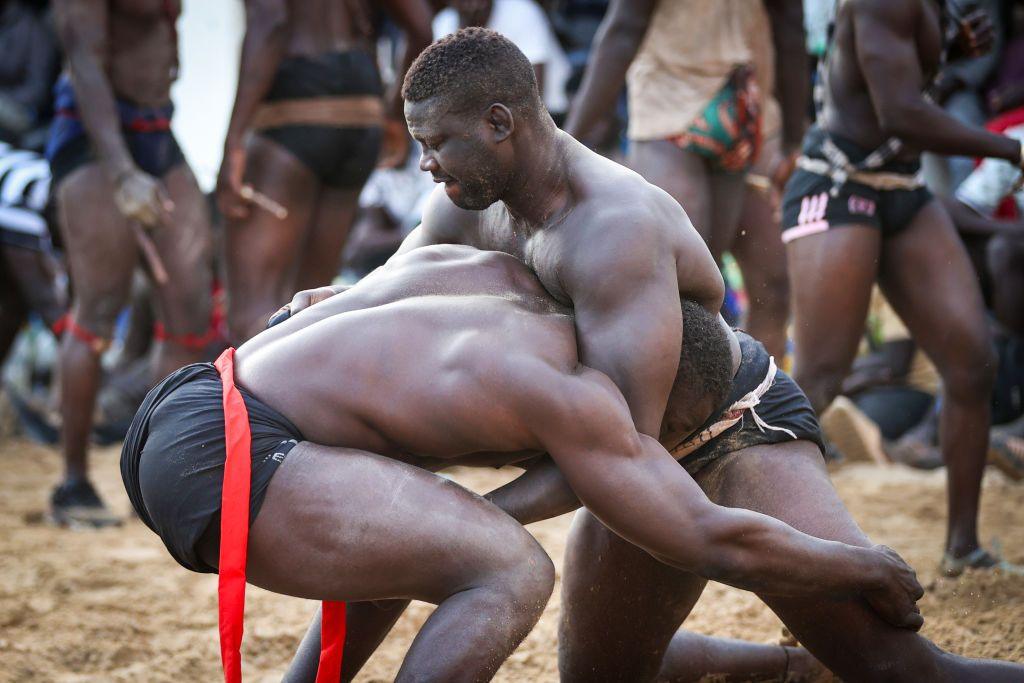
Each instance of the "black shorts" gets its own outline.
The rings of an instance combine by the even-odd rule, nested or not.
[[[259,134],[286,148],[315,174],[323,184],[334,187],[359,189],[376,166],[382,140],[382,127],[338,127],[318,125],[284,125],[260,130]],[[367,52],[355,50],[310,57],[291,57],[282,61],[264,101],[269,102],[351,96],[382,96],[383,89],[374,56]]]
[[[223,388],[219,373],[211,363],[188,365],[172,373],[149,392],[134,419],[124,442],[121,459],[122,479],[132,504],[142,521],[160,537],[174,559],[190,570],[208,573],[217,571],[202,560],[197,551],[198,544],[211,524],[219,523],[225,458]],[[250,526],[255,521],[272,477],[289,452],[303,437],[288,419],[239,386],[248,413],[251,431],[251,456]]]
[[[925,187],[909,190],[878,190],[850,179],[840,188],[836,196],[832,196],[833,181],[828,177],[797,167],[786,186],[783,200],[782,223],[782,238],[784,242],[827,230],[833,227],[856,224],[867,224],[878,228],[885,237],[902,231],[934,195]],[[821,147],[826,135],[819,127],[813,127],[804,138],[803,155],[813,159],[825,160]],[[871,152],[835,134],[829,134],[834,143],[854,163],[861,161]],[[914,176],[920,170],[920,162],[902,162],[894,161],[883,166],[877,171]]]
[[[792,378],[781,370],[777,370],[772,385],[753,409],[764,423],[777,429],[761,429],[747,409],[739,422],[680,460],[687,472],[694,475],[712,462],[730,453],[753,446],[787,442],[799,439],[811,441],[824,450],[821,430],[815,413],[806,396]],[[734,378],[730,395],[719,410],[693,433],[698,434],[722,419],[739,399],[755,389],[765,380],[769,369],[770,356],[762,344],[742,331],[736,331],[741,347],[741,362]]]

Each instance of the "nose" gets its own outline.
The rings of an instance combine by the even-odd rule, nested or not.
[[[420,171],[434,173],[440,169],[440,167],[433,155],[425,151],[422,151],[419,165]]]

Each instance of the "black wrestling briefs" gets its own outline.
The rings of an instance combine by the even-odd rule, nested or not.
[[[800,439],[812,441],[824,450],[820,426],[808,399],[792,378],[780,369],[772,370],[774,363],[762,343],[737,329],[736,334],[741,346],[741,363],[734,377],[731,392],[724,405],[683,443],[703,444],[679,460],[689,474],[694,475],[710,463],[730,453],[752,446],[781,443]],[[672,449],[677,455],[680,447]]]
[[[146,107],[118,99],[116,103],[124,140],[133,159],[140,169],[149,174],[159,178],[184,161],[184,156],[170,128],[174,109],[171,103],[157,107]],[[50,130],[46,151],[52,174],[51,188],[56,189],[61,181],[76,169],[98,159],[81,120],[70,79],[61,76],[54,88],[56,114]]]
[[[122,479],[134,509],[145,524],[160,536],[171,555],[186,568],[198,572],[212,573],[216,571],[200,558],[197,547],[207,529],[220,519],[225,452],[223,388],[220,376],[212,363],[185,366],[171,374],[149,392],[134,419],[124,442],[121,459]],[[251,429],[251,485],[249,525],[255,521],[272,477],[289,452],[303,437],[288,419],[239,387],[248,413]]]
[[[351,126],[341,123],[337,126],[288,124],[262,129],[258,133],[286,148],[314,173],[326,186],[360,189],[376,165],[382,141],[381,126]],[[293,100],[308,100],[314,102],[318,99],[369,96],[382,97],[383,90],[375,59],[371,53],[354,50],[311,57],[305,56],[291,57],[282,61],[269,91],[264,100],[265,104]]]
[[[890,236],[903,230],[922,208],[932,200],[932,194],[922,183],[914,189],[878,189],[851,178],[838,187],[828,175],[797,167],[786,186],[783,201],[782,240],[787,243],[800,237],[825,231],[836,226],[866,224],[880,229],[884,236]],[[809,130],[804,140],[802,155],[813,163],[828,164],[822,147],[827,134],[816,126]],[[902,177],[908,182],[919,175],[921,162],[891,161],[866,175],[884,176],[888,174]],[[865,159],[871,152],[833,133],[828,135],[836,146],[855,164]]]

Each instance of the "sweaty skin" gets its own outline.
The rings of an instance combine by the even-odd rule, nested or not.
[[[910,570],[892,554],[807,537],[766,516],[713,506],[657,440],[637,433],[620,392],[605,375],[579,364],[572,316],[548,295],[530,271],[509,255],[450,246],[421,249],[396,259],[340,296],[332,297],[252,339],[236,351],[236,382],[293,421],[307,440],[326,446],[366,450],[429,469],[457,465],[489,466],[510,464],[548,452],[581,500],[610,527],[668,563],[739,586],[780,594],[863,594],[888,618],[898,625],[919,627],[920,617],[913,605],[919,590]],[[880,583],[887,584],[879,600],[870,597]]]

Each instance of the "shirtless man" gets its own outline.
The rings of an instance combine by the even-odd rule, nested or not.
[[[793,384],[771,373],[767,354],[750,352],[717,315],[725,291],[717,265],[677,202],[632,172],[593,153],[554,126],[542,106],[529,61],[508,41],[487,29],[465,29],[428,47],[408,71],[403,92],[410,131],[423,147],[421,166],[442,183],[427,207],[422,225],[409,236],[398,256],[428,243],[462,243],[508,253],[530,266],[552,299],[573,310],[579,362],[609,378],[622,393],[639,434],[658,438],[677,373],[683,333],[679,299],[694,301],[713,315],[731,347],[732,399],[693,437],[705,446],[692,454],[692,474],[702,476],[719,503],[769,514],[815,536],[865,546],[867,539],[845,512],[823,468],[815,423],[805,422],[806,400]],[[580,511],[569,540],[563,584],[560,668],[566,679],[643,680],[656,676],[672,637],[703,589],[705,578],[666,563],[608,529],[591,511]],[[999,672],[960,670],[964,661],[944,655],[910,631],[892,627],[856,599],[830,602],[771,596],[766,600],[814,655],[839,676],[855,680],[897,674],[917,680],[955,675],[990,679]],[[554,460],[531,467],[528,483],[548,492],[568,489]],[[328,288],[298,294],[290,306],[295,310],[334,293]],[[670,448],[677,456],[688,445]]]
[[[779,241],[767,192],[744,186],[750,170],[765,178],[779,177],[775,184],[780,192],[804,132],[807,105],[806,68],[802,6],[800,0],[692,0],[684,3],[665,0],[612,0],[595,42],[594,52],[564,129],[585,142],[603,113],[613,107],[624,82],[628,80],[630,118],[628,166],[665,191],[683,206],[718,261],[727,250],[737,258],[751,300],[745,327],[778,358],[785,356],[788,301],[785,252]]]
[[[386,124],[394,154],[403,159],[408,148],[398,85],[386,100],[378,70],[370,3],[333,0],[251,0],[246,3],[247,19],[236,100],[228,129],[217,193],[220,209],[228,219],[225,243],[228,301],[228,327],[236,345],[256,334],[281,300],[296,291],[330,281],[339,272],[341,252],[356,212],[360,190],[377,163]],[[399,57],[398,84],[412,60],[431,40],[430,11],[425,0],[390,0],[383,5],[404,33],[404,55]],[[250,188],[270,197],[287,211],[278,215],[251,202]]]
[[[538,619],[553,586],[553,565],[534,540],[498,507],[422,470],[454,465],[491,466],[520,462],[548,452],[573,491],[612,529],[677,568],[771,595],[810,600],[866,600],[864,609],[911,634],[923,623],[914,602],[922,593],[910,569],[889,549],[815,539],[765,515],[713,505],[661,445],[683,442],[696,424],[694,414],[710,414],[728,392],[731,369],[728,342],[714,315],[689,302],[683,305],[693,339],[683,347],[681,362],[693,381],[673,383],[671,408],[655,439],[637,433],[622,395],[605,375],[579,364],[573,319],[514,256],[458,246],[434,246],[398,257],[345,293],[309,309],[246,343],[234,355],[234,384],[242,393],[251,432],[251,525],[246,572],[251,583],[287,595],[335,601],[410,597],[439,604],[408,652],[398,680],[487,681]],[[181,564],[195,571],[215,572],[225,561],[226,484],[224,387],[213,366],[199,363],[172,374],[150,393],[132,424],[122,456],[122,474],[133,506]],[[346,654],[346,678],[353,676],[363,658],[358,646]],[[529,518],[546,516],[547,501],[539,499],[519,511]]]
[[[139,244],[150,241],[167,274],[153,288],[158,310],[160,347],[154,358],[153,374],[158,377],[199,358],[209,324],[211,239],[204,199],[170,131],[170,88],[177,75],[178,59],[175,23],[180,12],[180,0],[58,0],[54,5],[58,33],[67,57],[67,71],[56,87],[56,113],[47,152],[74,297],[61,348],[63,446],[65,462],[64,480],[50,499],[52,516],[59,524],[101,526],[119,522],[102,503],[87,477],[87,449],[100,373],[100,355],[107,348],[115,320],[129,295],[132,274],[139,261]]]
[[[878,281],[886,297],[941,374],[945,392],[939,437],[948,475],[948,526],[941,571],[954,576],[967,567],[990,567],[998,561],[978,545],[977,518],[990,420],[990,397],[997,364],[979,287],[964,247],[946,211],[929,193],[919,175],[919,151],[1003,159],[1021,166],[1021,141],[960,123],[922,95],[947,46],[977,53],[992,36],[983,14],[964,18],[949,15],[945,5],[934,0],[851,0],[839,6],[831,52],[823,62],[824,100],[817,126],[808,131],[798,169],[786,187],[782,240],[786,241],[794,303],[795,377],[819,413],[828,407],[848,373],[862,335],[873,282]]]

